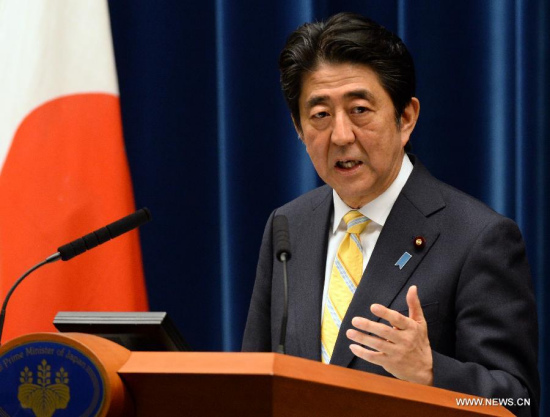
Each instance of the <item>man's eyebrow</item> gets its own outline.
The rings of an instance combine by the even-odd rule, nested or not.
[[[317,105],[321,104],[327,101],[329,96],[325,95],[321,95],[319,96],[313,96],[307,100],[306,105],[306,109],[310,109]]]
[[[343,97],[347,99],[352,98],[357,98],[366,100],[374,103],[376,101],[375,97],[369,90],[363,89],[359,89],[348,92]]]

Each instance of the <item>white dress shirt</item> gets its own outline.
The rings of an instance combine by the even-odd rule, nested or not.
[[[388,189],[375,199],[357,210],[372,221],[367,226],[360,236],[360,240],[363,248],[363,273],[367,265],[386,220],[396,200],[409,177],[414,167],[406,153],[403,159],[400,171],[395,179]],[[329,231],[327,256],[325,272],[325,278],[323,296],[323,303],[322,316],[324,313],[324,308],[329,287],[334,261],[341,242],[346,234],[347,227],[343,219],[344,215],[353,209],[348,206],[333,189],[333,202],[334,206],[332,222],[332,226]]]

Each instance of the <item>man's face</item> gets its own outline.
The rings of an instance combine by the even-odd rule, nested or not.
[[[380,83],[377,74],[367,66],[349,63],[339,64],[323,63],[314,71],[305,75],[299,100],[301,131],[297,129],[316,170],[320,177],[336,191],[346,204],[353,208],[359,208],[371,201],[384,192],[391,184],[399,172],[404,154],[404,147],[408,140],[418,117],[419,105],[417,98],[413,98],[410,105],[406,108],[401,119],[401,128],[397,127],[394,107],[390,97]]]

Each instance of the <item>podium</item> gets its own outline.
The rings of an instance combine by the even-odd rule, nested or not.
[[[22,415],[39,416],[46,402],[40,400],[46,390],[51,397],[50,416],[83,415],[107,417],[212,416],[296,417],[311,416],[342,417],[367,416],[464,416],[512,416],[511,412],[500,406],[486,405],[477,397],[298,358],[272,353],[138,352],[131,352],[117,344],[93,335],[74,333],[37,333],[14,339],[0,348],[0,416]],[[465,405],[459,401],[480,401],[482,405]],[[75,414],[69,413],[73,406]]]

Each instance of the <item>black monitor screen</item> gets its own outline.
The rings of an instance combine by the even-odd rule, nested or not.
[[[58,312],[52,324],[61,332],[75,332],[93,334],[113,341],[132,351],[188,351],[190,348],[165,312]]]

